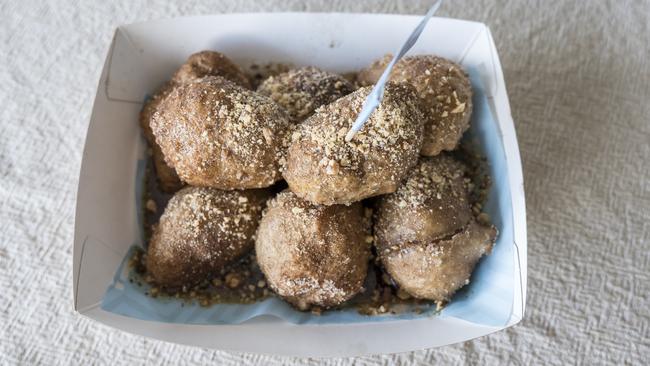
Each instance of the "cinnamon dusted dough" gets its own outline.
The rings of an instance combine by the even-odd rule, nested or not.
[[[269,195],[267,190],[225,191],[212,188],[194,187],[185,187],[174,195],[169,202],[154,231],[147,250],[146,267],[158,285],[170,288],[195,285],[217,273],[225,266],[231,263],[253,248],[254,244],[254,236],[265,202]]]
[[[396,244],[394,249],[390,247],[380,254],[381,261],[387,271],[399,286],[405,291],[417,298],[433,300],[439,303],[447,303],[456,291],[469,283],[470,277],[478,261],[481,257],[490,253],[497,234],[496,229],[492,226],[482,225],[473,220],[464,229],[448,238],[419,243],[403,242]]]
[[[150,125],[152,117],[158,107],[162,101],[173,89],[173,83],[167,82],[145,103],[139,117],[139,121],[144,135],[151,148],[153,163],[161,189],[166,192],[172,193],[178,190],[183,186],[183,182],[179,178],[175,170],[165,162],[164,156],[159,146],[156,142],[152,131]]]
[[[261,221],[256,240],[256,252],[258,264],[264,273],[271,288],[280,296],[303,311],[315,305],[326,308],[341,304],[351,298],[361,290],[367,273],[368,263],[370,257],[369,220],[364,214],[364,209],[358,202],[349,206],[339,205],[325,206],[315,205],[301,199],[289,191],[284,191],[271,200]]]
[[[399,183],[417,162],[422,141],[422,116],[414,90],[410,85],[404,84],[388,83],[381,103],[367,121],[361,131],[349,142],[345,142],[345,136],[361,109],[370,88],[363,88],[328,105],[320,108],[293,133],[286,160],[286,168],[283,174],[291,189],[296,195],[313,203],[329,205],[334,204],[347,204],[374,196],[394,192]]]
[[[403,241],[414,242],[419,242],[438,239],[449,235],[465,227],[472,216],[470,205],[468,199],[468,179],[465,174],[467,170],[464,164],[445,154],[430,158],[422,157],[418,163],[409,173],[408,177],[395,193],[380,197],[377,202],[376,233],[381,242],[396,243]]]
[[[284,150],[285,137],[290,131],[290,122],[286,112],[270,99],[241,87],[221,77],[210,76],[176,86],[158,107],[151,122],[151,128],[167,162],[173,166],[181,179],[191,185],[212,187],[222,189],[243,189],[268,187],[280,179],[279,160]]]
[[[330,103],[354,91],[353,85],[342,76],[310,66],[291,70],[268,78],[258,87],[257,92],[268,96],[287,110],[294,121],[301,122],[312,114],[319,107]]]
[[[205,50],[191,55],[185,63],[177,70],[172,79],[164,84],[144,105],[140,115],[140,124],[146,138],[152,150],[152,156],[160,187],[164,192],[174,192],[181,188],[183,184],[173,167],[166,162],[160,147],[156,142],[150,126],[153,115],[164,98],[169,95],[176,85],[197,80],[205,76],[221,76],[245,88],[250,89],[251,84],[248,78],[241,69],[224,55],[218,52]]]
[[[421,153],[426,156],[434,156],[443,151],[448,151],[456,148],[463,134],[469,127],[472,110],[472,90],[470,81],[467,75],[459,65],[447,59],[432,55],[408,56],[397,62],[389,79],[396,82],[404,82],[414,86],[422,102],[425,119],[424,126],[424,140]],[[362,85],[371,85],[376,82],[391,59],[393,55],[388,55],[375,62],[358,74],[357,81]]]
[[[215,51],[205,50],[191,55],[183,65],[176,71],[171,80],[172,83],[180,84],[193,81],[208,76],[219,76],[229,80],[238,85],[247,89],[251,89],[251,83],[247,75],[235,64],[223,54]]]
[[[443,154],[432,158],[422,158],[406,180],[395,193],[381,197],[378,201],[374,226],[378,254],[385,269],[402,289],[415,297],[442,302],[448,301],[457,290],[468,283],[475,265],[482,256],[490,252],[496,236],[496,229],[491,225],[478,223],[472,215],[469,203],[468,179],[464,176],[466,169],[463,164],[448,155]]]

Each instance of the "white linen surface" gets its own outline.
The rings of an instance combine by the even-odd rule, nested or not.
[[[331,365],[411,364],[440,362],[446,364],[581,364],[586,363],[647,364],[650,358],[650,81],[650,1],[446,1],[438,15],[480,21],[490,25],[502,61],[522,154],[527,199],[529,263],[527,311],[524,320],[516,327],[463,344],[405,354],[346,359],[315,360],[228,353],[170,344],[124,333],[78,316],[72,309],[72,245],[76,189],[84,138],[99,75],[115,26],[131,22],[193,14],[262,11],[338,11],[424,14],[430,1],[305,1],[283,0],[249,1],[22,1],[0,0],[0,269],[0,364],[105,364],[116,365],[149,364],[322,364]]]

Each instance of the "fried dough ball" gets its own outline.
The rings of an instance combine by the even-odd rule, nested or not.
[[[269,202],[258,229],[255,248],[258,263],[270,286],[276,293],[301,310],[306,310],[313,306],[326,307],[336,306],[346,301],[361,291],[366,276],[370,255],[369,218],[364,213],[364,208],[358,203],[348,206],[341,205],[323,206],[315,205],[301,199],[289,191],[284,191]]]
[[[469,199],[465,165],[445,153],[432,158],[423,157],[409,173],[407,178],[395,193],[383,196],[378,199],[377,208],[376,234],[381,242],[392,244],[403,242],[421,242],[435,240],[449,235],[465,227],[472,216]]]
[[[251,83],[247,75],[235,64],[223,54],[218,52],[205,50],[191,55],[187,60],[176,72],[171,79],[172,83],[176,83],[180,84],[190,82],[208,76],[219,76],[231,81],[246,89],[251,89]]]
[[[194,187],[186,187],[179,191],[171,198],[154,230],[147,250],[146,267],[158,285],[171,288],[195,285],[217,273],[225,266],[231,263],[254,247],[254,236],[264,204],[269,194],[267,190],[224,191],[212,188]]]
[[[402,58],[395,66],[391,74],[390,80],[397,82],[406,82],[414,86],[422,102],[425,117],[424,132],[424,139],[421,154],[427,156],[434,156],[445,150],[449,151],[456,148],[464,132],[469,128],[472,109],[472,88],[469,78],[460,65],[444,58],[431,55],[421,55]],[[357,81],[362,85],[370,85],[376,82],[391,59],[393,55],[387,55],[382,59],[376,61],[358,74]]]
[[[439,303],[448,302],[456,291],[467,284],[476,265],[481,257],[490,253],[497,234],[496,229],[492,226],[481,225],[473,220],[463,229],[449,238],[426,242],[403,242],[397,245],[395,249],[390,248],[380,254],[383,266],[400,288],[417,298],[433,300]]]
[[[394,192],[400,182],[417,162],[422,141],[422,117],[413,88],[407,84],[387,83],[383,101],[367,121],[361,131],[349,142],[345,142],[345,136],[361,109],[370,88],[363,88],[328,105],[320,108],[293,133],[286,160],[286,168],[283,175],[292,191],[302,198],[318,204],[347,204],[373,196]]]
[[[212,51],[203,51],[191,55],[174,75],[171,81],[165,83],[145,104],[140,115],[140,124],[148,142],[151,147],[154,166],[158,177],[161,189],[166,192],[175,192],[183,186],[183,182],[179,178],[174,168],[167,164],[160,147],[156,142],[150,126],[153,114],[166,96],[170,94],[174,87],[178,84],[194,81],[208,75],[221,76],[250,90],[251,84],[246,75],[223,54]]]
[[[183,182],[179,178],[175,170],[165,162],[164,157],[159,145],[156,142],[152,131],[150,125],[151,120],[154,113],[162,101],[173,89],[173,84],[168,82],[163,85],[150,99],[146,101],[140,114],[139,121],[144,135],[152,150],[152,157],[156,174],[162,190],[166,192],[172,193],[178,190],[183,186]]]
[[[305,67],[296,69],[267,78],[258,88],[257,92],[270,97],[277,103],[286,109],[294,121],[301,122],[308,117],[319,107],[330,103],[354,91],[353,85],[343,76],[321,70],[315,67]]]
[[[152,130],[167,162],[175,168],[180,178],[191,185],[212,187],[222,189],[242,189],[267,187],[281,179],[279,161],[284,149],[285,137],[289,133],[290,123],[287,113],[269,98],[243,88],[223,78],[210,76],[201,79],[176,86],[157,108],[151,123]]]
[[[440,302],[448,301],[455,291],[469,282],[470,275],[479,259],[490,251],[496,236],[496,229],[490,225],[483,225],[476,222],[471,213],[469,202],[469,180],[466,176],[466,166],[445,153],[432,158],[422,158],[396,192],[379,198],[377,205],[374,229],[378,253],[383,266],[399,286],[414,297],[428,299]]]

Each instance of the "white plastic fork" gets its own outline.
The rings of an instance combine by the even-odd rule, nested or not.
[[[438,9],[443,0],[437,0],[426,13],[424,17],[389,63],[366,99],[360,112],[351,128],[345,136],[345,141],[350,142],[356,134],[363,126],[372,113],[379,105],[383,97],[385,85],[394,65],[409,51],[419,38],[428,21]]]

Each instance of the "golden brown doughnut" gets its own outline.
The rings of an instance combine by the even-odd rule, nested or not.
[[[374,230],[378,255],[385,269],[402,289],[415,297],[433,300],[440,302],[448,301],[456,290],[468,283],[472,271],[479,259],[490,251],[496,236],[496,229],[492,226],[477,223],[472,216],[469,200],[469,180],[466,176],[467,168],[460,162],[448,155],[442,154],[435,157],[423,157],[396,192],[378,199],[375,215]]]
[[[352,141],[346,142],[345,137],[371,88],[363,88],[328,105],[320,108],[293,133],[286,160],[286,168],[283,175],[292,191],[302,198],[318,204],[348,204],[368,197],[394,192],[399,183],[416,163],[418,158],[422,140],[422,115],[413,88],[407,84],[387,83],[383,101]]]
[[[204,50],[200,52],[192,54],[182,66],[176,71],[170,82],[179,84],[189,82],[208,76],[219,76],[229,80],[247,89],[251,89],[251,83],[247,75],[235,64],[223,54],[215,51]]]
[[[151,126],[157,142],[160,146],[168,163],[175,168],[180,178],[189,184],[197,186],[207,186],[222,189],[242,189],[267,187],[281,179],[278,162],[285,149],[285,137],[289,133],[290,123],[287,113],[269,98],[243,88],[221,77],[208,76],[191,82],[177,85],[161,103],[154,114]]]
[[[180,189],[183,185],[175,170],[165,162],[164,157],[159,145],[156,142],[150,126],[152,116],[162,101],[173,89],[173,83],[167,82],[149,99],[145,103],[140,113],[139,120],[143,133],[151,149],[154,166],[161,189],[166,192],[172,193]]]
[[[404,57],[396,64],[389,79],[396,82],[406,82],[414,86],[422,102],[424,114],[426,119],[424,125],[424,139],[421,154],[427,156],[434,156],[445,150],[449,151],[456,148],[463,134],[469,127],[472,110],[472,88],[469,78],[460,65],[444,58],[430,55]],[[391,59],[393,55],[388,55],[358,73],[357,81],[362,85],[371,85],[376,82]]]
[[[422,157],[416,166],[410,171],[406,180],[400,186],[395,193],[379,197],[377,204],[375,230],[379,242],[391,245],[402,242],[421,242],[435,240],[449,235],[465,227],[472,216],[468,194],[468,179],[465,175],[467,170],[466,166],[450,156],[443,153],[435,157]]]
[[[336,306],[350,299],[361,290],[366,276],[370,254],[369,219],[364,214],[364,208],[358,203],[348,206],[341,205],[323,206],[315,205],[301,199],[289,191],[283,191],[270,201],[259,226],[255,247],[258,264],[265,275],[270,286],[277,294],[300,309],[305,310],[312,306],[329,307]]]
[[[257,92],[268,96],[287,110],[294,121],[301,122],[312,114],[319,107],[330,103],[354,91],[353,85],[346,79],[340,75],[324,71],[315,67],[305,67],[294,69],[268,78],[258,87]]]
[[[496,229],[492,226],[480,225],[472,219],[464,229],[448,238],[427,242],[405,242],[385,250],[380,254],[381,262],[396,283],[405,291],[417,298],[433,300],[440,303],[448,302],[457,290],[468,284],[475,266],[481,257],[490,253],[497,234]]]
[[[213,188],[193,187],[185,187],[172,197],[153,232],[147,251],[146,264],[147,269],[154,278],[156,284],[166,287],[192,286],[206,280],[250,250],[254,245],[254,236],[268,192],[267,190],[223,191]]]

